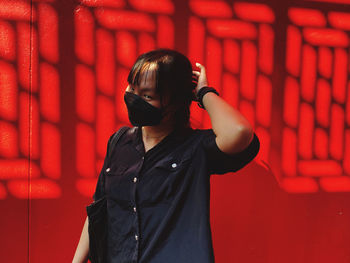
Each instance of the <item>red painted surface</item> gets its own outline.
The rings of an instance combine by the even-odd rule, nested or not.
[[[123,98],[128,71],[139,54],[158,47],[174,48],[188,55],[192,63],[199,62],[206,66],[209,84],[217,88],[223,98],[245,116],[253,126],[261,142],[260,152],[254,161],[235,174],[213,175],[211,179],[211,219],[216,262],[317,263],[350,263],[349,243],[350,239],[350,69],[349,49],[350,17],[348,0],[318,1],[292,3],[211,1],[205,0],[178,1],[164,0],[92,0],[72,1],[38,0],[32,1],[2,0],[0,6],[0,207],[6,215],[1,220],[1,262],[71,262],[86,214],[85,206],[90,203],[105,154],[107,139],[118,127],[129,124]],[[206,113],[193,102],[191,119],[193,127],[210,128],[210,119]],[[339,10],[339,2],[346,7]]]

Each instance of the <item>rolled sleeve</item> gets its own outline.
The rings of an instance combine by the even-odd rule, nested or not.
[[[208,132],[203,141],[204,148],[206,152],[208,165],[210,174],[223,174],[229,172],[235,172],[239,170],[245,166],[255,158],[259,151],[260,147],[260,142],[256,134],[254,132],[254,137],[250,143],[245,149],[240,152],[232,154],[228,154],[221,151],[218,147],[215,139],[216,137],[213,130],[207,130]]]

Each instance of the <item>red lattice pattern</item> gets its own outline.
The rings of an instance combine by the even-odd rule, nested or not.
[[[9,193],[18,198],[58,198],[61,194],[61,190],[56,181],[61,177],[60,148],[60,132],[57,126],[60,121],[59,97],[60,89],[59,77],[56,67],[59,58],[58,45],[58,16],[53,7],[46,1],[36,1],[31,9],[30,1],[2,0],[0,7],[0,137],[0,199],[4,199]]]
[[[290,24],[287,29],[286,69],[288,74],[285,84],[283,118],[284,122],[282,148],[282,167],[283,185],[286,190],[293,192],[314,192],[320,189],[330,192],[341,191],[350,191],[350,111],[349,50],[350,14],[330,11],[325,13],[315,9],[289,8],[289,14]]]
[[[252,124],[262,144],[257,159],[267,162],[273,160],[271,167],[284,190],[291,192],[311,192],[324,191],[333,192],[350,191],[350,116],[349,47],[350,13],[314,8],[293,7],[288,9],[289,22],[286,26],[286,75],[283,91],[272,85],[272,77],[276,84],[285,72],[273,63],[280,63],[282,54],[275,58],[275,16],[268,4],[227,1],[192,0],[187,3],[190,11],[188,19],[188,54],[193,64],[199,62],[206,66],[210,85],[218,89],[222,97],[241,112]],[[61,176],[61,140],[60,77],[57,70],[59,58],[58,19],[53,0],[22,1],[18,0],[1,0],[0,9],[0,199],[4,199],[10,194],[18,198],[56,198],[61,196],[61,187],[57,183]],[[176,2],[169,0],[81,0],[74,11],[75,53],[78,62],[75,67],[76,127],[76,152],[77,188],[81,194],[91,197],[105,155],[107,138],[119,127],[128,123],[123,97],[128,72],[138,54],[159,47],[174,47],[174,20]],[[194,127],[210,128],[209,116],[194,104],[192,108],[192,123]],[[348,0],[325,1],[320,2],[348,3]],[[271,112],[274,106],[281,115]]]
[[[193,0],[189,2],[192,13],[189,24],[189,57],[194,62],[198,61],[206,66],[210,86],[216,87],[225,100],[240,111],[250,122],[254,127],[260,139],[262,146],[257,159],[269,160],[270,140],[272,93],[271,76],[273,69],[273,58],[274,34],[271,24],[275,19],[273,12],[266,4],[235,2],[231,6],[225,1],[215,1],[215,9],[212,1]],[[192,107],[193,123],[206,129],[210,127],[210,120],[207,114],[197,107]]]

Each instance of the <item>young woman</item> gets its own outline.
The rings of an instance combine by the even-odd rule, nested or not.
[[[198,71],[192,71],[191,63],[184,55],[173,50],[159,49],[144,54],[139,57],[130,72],[128,78],[128,85],[124,97],[130,121],[134,127],[127,130],[120,138],[111,155],[110,160],[106,157],[104,165],[100,174],[93,198],[97,200],[106,194],[107,199],[108,223],[107,262],[194,263],[214,262],[209,216],[210,175],[237,171],[251,161],[258,153],[260,146],[259,141],[250,124],[239,112],[223,100],[213,88],[208,87],[205,68],[197,62]],[[189,108],[192,100],[197,100],[200,106],[209,113],[213,129],[203,130],[191,128],[189,123],[190,113]],[[89,248],[88,221],[86,220],[73,262],[86,262]],[[110,144],[110,138],[107,149],[107,155]],[[102,188],[102,179],[106,184]]]

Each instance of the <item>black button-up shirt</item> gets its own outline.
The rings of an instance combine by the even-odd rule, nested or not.
[[[156,263],[201,263],[214,262],[209,215],[210,174],[220,174],[241,169],[256,156],[261,145],[255,133],[250,145],[240,153],[229,155],[222,152],[217,146],[215,140],[215,135],[212,130],[195,130],[189,129],[181,133],[171,133],[155,146],[145,153],[142,137],[142,132],[140,128],[134,127],[126,131],[113,150],[110,159],[106,158],[100,174],[93,198],[97,200],[106,194],[107,200],[108,222],[108,263],[145,262]],[[107,155],[110,148],[111,137],[107,149]],[[102,180],[105,180],[105,187],[102,189]]]

